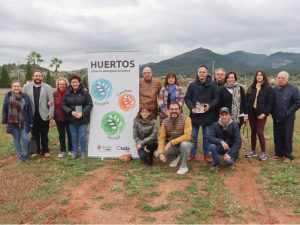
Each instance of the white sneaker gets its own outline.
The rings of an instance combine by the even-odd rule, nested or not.
[[[177,172],[178,175],[182,175],[188,172],[188,167],[182,167],[184,168],[180,168]]]
[[[158,150],[154,151],[154,157],[157,159],[159,159],[159,155],[160,155],[158,151],[156,151]]]
[[[171,167],[176,167],[178,165],[180,158],[180,154],[177,158],[172,161],[169,165]]]

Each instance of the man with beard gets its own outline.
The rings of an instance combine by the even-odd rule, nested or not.
[[[180,105],[176,102],[170,104],[169,109],[170,115],[163,121],[160,132],[158,140],[158,149],[159,157],[160,161],[165,162],[171,160],[170,167],[176,167],[181,159],[181,164],[177,174],[182,175],[188,172],[187,159],[190,153],[192,146],[191,141],[192,127],[191,123],[191,119],[183,114],[181,114],[181,110]]]
[[[35,70],[33,74],[33,82],[27,83],[29,84],[24,85],[23,89],[23,93],[25,93],[29,96],[33,112],[33,117],[32,138],[36,141],[38,149],[37,153],[42,153],[45,158],[49,158],[50,156],[48,144],[49,140],[48,138],[49,126],[49,121],[53,118],[54,114],[53,93],[51,86],[47,84],[42,82],[43,78],[42,72],[39,70]]]
[[[238,124],[231,119],[230,110],[226,107],[221,107],[219,114],[219,121],[212,124],[208,140],[210,144],[209,147],[212,154],[214,167],[219,167],[220,164],[219,155],[223,155],[224,160],[226,164],[231,165],[236,161],[242,143]]]
[[[146,107],[150,109],[152,114],[154,117],[154,119],[156,119],[158,114],[158,104],[157,100],[160,92],[161,86],[160,82],[157,80],[153,78],[153,76],[152,71],[150,67],[145,67],[143,70],[143,79],[140,80],[139,85],[139,98],[140,108]]]

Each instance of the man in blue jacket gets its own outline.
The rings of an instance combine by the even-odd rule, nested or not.
[[[293,159],[292,154],[292,145],[295,116],[296,111],[300,108],[300,96],[299,91],[297,87],[288,83],[289,74],[285,71],[278,72],[278,85],[274,89],[274,104],[272,112],[273,122],[273,129],[275,149],[275,155],[272,159],[276,160],[284,157],[283,162],[289,163]]]
[[[226,164],[231,165],[235,162],[238,157],[238,154],[242,144],[240,132],[238,123],[234,122],[231,118],[230,111],[228,107],[221,107],[219,114],[219,121],[213,123],[210,132],[209,137],[210,149],[212,154],[213,160],[213,166],[218,167],[220,163],[219,155],[223,155],[224,160]]]
[[[211,163],[211,156],[209,152],[209,142],[208,144],[209,127],[215,120],[215,114],[214,110],[217,106],[219,101],[219,96],[217,87],[211,80],[210,76],[208,76],[208,70],[206,66],[202,65],[198,69],[198,74],[194,82],[191,83],[188,87],[185,98],[185,102],[188,107],[190,111],[190,117],[192,121],[192,135],[194,146],[191,151],[189,158],[189,160],[194,160],[197,152],[198,142],[199,127],[202,126],[203,140],[203,148],[204,160]]]

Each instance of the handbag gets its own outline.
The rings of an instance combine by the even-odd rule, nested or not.
[[[29,143],[29,153],[32,154],[36,154],[38,150],[37,144],[35,140],[33,139],[31,139]]]

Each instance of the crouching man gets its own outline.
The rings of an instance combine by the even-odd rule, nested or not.
[[[242,142],[238,123],[234,122],[231,118],[230,111],[228,107],[222,107],[219,112],[219,120],[212,124],[208,140],[209,140],[211,153],[213,158],[213,164],[215,167],[219,167],[220,163],[219,155],[223,155],[224,160],[226,164],[231,165],[237,160],[239,151],[241,147]]]
[[[187,173],[188,171],[187,163],[187,159],[190,153],[192,146],[191,140],[192,132],[192,126],[190,118],[181,113],[180,105],[176,102],[170,104],[169,109],[170,114],[163,122],[160,131],[158,139],[158,149],[159,157],[160,161],[164,162],[171,161],[170,167],[176,167],[181,159],[180,169],[176,173],[181,175]]]

